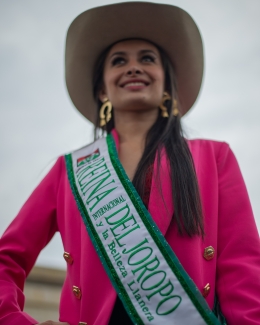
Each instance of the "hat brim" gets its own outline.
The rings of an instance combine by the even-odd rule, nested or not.
[[[66,44],[65,62],[66,80],[67,88],[72,101],[77,109],[91,122],[95,123],[97,111],[96,106],[97,105],[93,96],[93,77],[95,64],[99,56],[108,46],[121,40],[132,38],[143,39],[147,40],[161,47],[166,53],[173,64],[177,80],[178,94],[178,98],[180,102],[181,114],[184,115],[193,105],[199,93],[202,81],[203,71],[203,48],[201,36],[197,26],[189,14],[180,8],[170,5],[145,2],[128,2],[116,4],[108,5],[91,9],[82,13],[73,21],[68,30]]]

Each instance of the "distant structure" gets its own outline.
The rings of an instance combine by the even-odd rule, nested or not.
[[[24,311],[26,312],[40,322],[48,320],[58,321],[59,315],[59,305],[61,289],[64,281],[66,272],[64,270],[48,268],[41,267],[35,266],[28,277],[25,284],[25,290],[24,290],[26,299]]]

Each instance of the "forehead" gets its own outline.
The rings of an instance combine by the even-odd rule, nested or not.
[[[125,52],[129,53],[133,52],[137,52],[145,50],[151,50],[157,54],[159,55],[159,51],[157,47],[153,44],[148,41],[139,39],[132,39],[128,40],[123,40],[119,42],[118,42],[112,46],[108,54],[108,56],[109,56],[116,52]]]

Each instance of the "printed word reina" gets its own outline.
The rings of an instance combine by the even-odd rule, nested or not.
[[[117,188],[114,183],[116,181],[112,179],[111,174],[103,157],[95,161],[95,163],[88,165],[77,170],[76,175],[81,192],[86,199],[84,202],[91,212],[92,212],[96,205],[105,198],[112,192]]]

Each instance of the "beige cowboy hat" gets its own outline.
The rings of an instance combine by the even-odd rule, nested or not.
[[[86,11],[77,16],[70,26],[67,33],[65,63],[67,88],[72,101],[77,109],[90,121],[94,123],[96,121],[97,105],[93,96],[93,86],[92,82],[95,64],[99,56],[106,48],[112,44],[125,39],[134,38],[143,39],[156,44],[164,49],[173,64],[177,80],[178,96],[181,108],[181,114],[184,115],[193,105],[198,95],[201,86],[203,73],[203,48],[201,36],[197,26],[189,14],[180,8],[170,5],[145,2],[126,2],[94,8]]]

